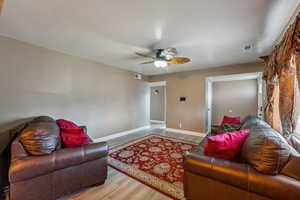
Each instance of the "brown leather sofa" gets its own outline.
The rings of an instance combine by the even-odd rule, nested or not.
[[[184,162],[184,168],[185,172],[184,179],[184,187],[185,197],[189,200],[198,200],[202,199],[209,200],[288,200],[296,200],[300,199],[300,158],[298,153],[289,155],[289,160],[278,174],[274,175],[270,175],[259,172],[252,166],[246,162],[239,159],[235,161],[231,161],[214,158],[203,155],[203,147],[206,141],[204,140],[199,147],[199,152],[187,153]],[[261,126],[261,122],[256,122],[255,126]],[[255,128],[250,130],[260,130]]]
[[[11,148],[11,163],[9,171],[10,193],[10,198],[13,200],[53,200],[64,195],[77,191],[85,187],[104,183],[107,176],[107,159],[108,147],[106,143],[92,143],[81,147],[71,148],[62,148],[58,145],[57,149],[53,152],[51,154],[39,156],[34,156],[28,153],[20,141],[20,136],[13,141]],[[44,126],[53,126],[55,122],[45,123],[42,121],[37,121],[34,127],[39,127],[39,123]]]

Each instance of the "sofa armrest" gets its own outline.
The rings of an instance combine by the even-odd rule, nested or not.
[[[59,169],[80,164],[84,162],[95,160],[104,157],[106,157],[108,153],[108,147],[106,143],[104,142],[100,142],[102,143],[94,143],[86,145],[79,147],[71,148],[67,148],[61,149],[52,153],[50,156],[54,158],[51,159],[54,159],[56,164],[56,169]]]
[[[11,150],[11,163],[13,163],[21,159],[23,159],[29,156],[27,152],[25,150],[23,146],[20,142],[19,137],[17,138],[12,142],[10,152]]]
[[[11,183],[29,179],[35,177],[51,173],[53,171],[73,166],[78,165],[82,163],[98,159],[105,158],[108,153],[108,148],[107,143],[103,142],[101,143],[97,143],[85,145],[80,147],[72,148],[67,148],[56,151],[49,155],[39,156],[31,156],[23,157],[12,162],[9,171],[9,179]]]
[[[258,172],[247,164],[238,163],[197,154],[195,153],[189,153],[185,156],[184,165],[184,170],[187,172],[192,173],[196,175],[206,177],[214,180],[220,182],[231,185],[235,187],[273,199],[277,199],[292,200],[300,198],[300,186],[299,181],[293,178],[283,175],[275,175],[277,176],[266,175]]]
[[[285,165],[281,172],[283,174],[290,177],[297,179],[299,182],[300,180],[300,157],[293,157],[291,158],[290,158],[289,162]]]
[[[195,153],[187,153],[184,160],[184,170],[203,176],[223,182],[231,185],[240,187],[247,188],[248,184],[247,178],[248,174],[248,165],[220,159],[215,158]]]

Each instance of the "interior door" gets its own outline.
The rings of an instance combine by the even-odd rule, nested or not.
[[[217,125],[221,124],[224,115],[231,116],[240,116],[242,119],[249,115],[253,115],[258,116],[259,114],[259,91],[260,91],[257,79],[248,79],[246,80],[219,81],[213,82],[212,87],[212,115],[211,117],[212,121],[212,125]]]
[[[150,120],[163,122],[164,120],[165,122],[165,86],[154,86],[156,87],[151,87],[150,102]]]

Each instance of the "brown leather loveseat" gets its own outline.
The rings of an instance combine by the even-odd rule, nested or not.
[[[32,155],[27,151],[25,149],[21,141],[20,142],[22,134],[26,134],[29,130],[25,128],[13,142],[11,148],[11,163],[9,171],[10,193],[10,198],[13,200],[53,200],[66,194],[80,190],[82,188],[93,185],[105,183],[104,182],[107,176],[107,162],[106,158],[108,151],[107,143],[92,143],[81,147],[71,148],[62,148],[60,142],[59,133],[57,133],[58,129],[55,120],[48,117],[41,117],[26,125],[30,127],[30,131],[42,131],[45,140],[54,135],[58,142],[53,152],[46,155]]]
[[[184,181],[184,187],[185,197],[189,200],[270,200],[296,200],[300,199],[300,154],[291,146],[289,146],[290,142],[284,138],[275,131],[265,122],[253,117],[249,117],[243,122],[242,129],[250,129],[250,133],[243,146],[241,152],[241,158],[235,161],[231,161],[214,158],[203,155],[203,148],[205,141],[200,144],[199,152],[189,153],[185,156],[184,167],[185,172]],[[278,164],[272,168],[273,163]],[[245,162],[242,157],[246,158]]]

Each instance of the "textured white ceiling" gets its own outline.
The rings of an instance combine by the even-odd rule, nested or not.
[[[178,0],[121,0],[47,0],[5,0],[5,6],[0,21],[0,35],[11,37],[16,39],[63,52],[113,66],[149,75],[191,70],[226,65],[257,61],[259,56],[264,55],[269,52],[295,11],[300,0],[190,0],[186,1]],[[191,63],[183,65],[173,65],[165,69],[158,69],[151,65],[140,65],[145,59],[135,56],[134,51],[147,53],[152,48],[165,48],[172,47],[178,48],[179,56],[186,56],[192,59]],[[254,45],[251,50],[245,51],[243,47],[248,44]]]

